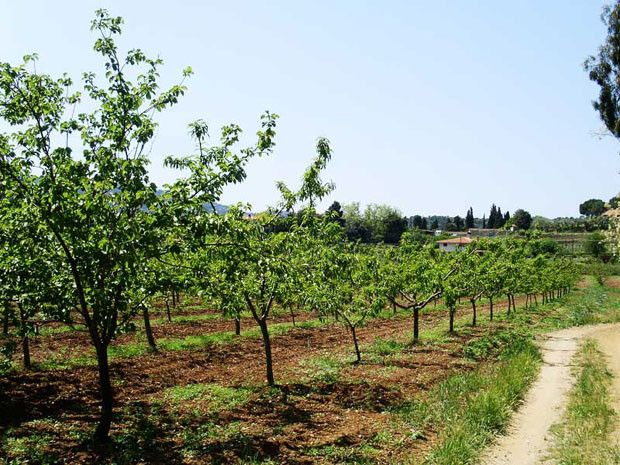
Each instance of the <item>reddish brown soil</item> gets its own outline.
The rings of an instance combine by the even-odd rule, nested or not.
[[[610,287],[616,288],[620,288],[620,277],[616,276],[613,276],[606,279],[605,280],[605,284]]]
[[[112,435],[118,441],[124,436],[123,427],[135,430],[137,435],[151,430],[151,437],[136,444],[144,463],[162,464],[237,463],[241,456],[269,457],[278,463],[334,463],[328,459],[309,455],[308,448],[326,446],[348,447],[364,444],[388,426],[389,417],[384,410],[421,394],[454,371],[471,369],[472,363],[462,359],[462,347],[466,341],[488,331],[488,326],[459,334],[442,344],[411,346],[397,356],[347,367],[336,382],[313,382],[308,380],[307,360],[319,357],[348,357],[353,353],[350,335],[341,326],[329,325],[310,329],[297,328],[272,339],[275,377],[282,387],[275,394],[264,388],[264,361],[262,340],[245,338],[235,343],[211,345],[201,350],[152,354],[113,362],[112,369],[119,418],[114,425]],[[80,431],[91,431],[97,420],[97,373],[94,366],[68,370],[42,371],[21,371],[0,380],[0,435],[12,426],[18,434],[39,430],[54,437],[47,449],[67,463],[86,464],[103,462],[126,452],[127,445],[96,450],[78,439]],[[166,388],[194,383],[211,383],[230,387],[253,386],[244,405],[215,414],[209,411],[208,402],[174,405],[162,395]],[[408,318],[371,320],[358,334],[361,345],[372,344],[376,338],[403,340],[410,338],[412,321]],[[406,432],[398,432],[401,446],[384,447],[374,459],[379,463],[392,463],[398,459],[420,454],[434,442],[432,431],[421,439],[411,439]],[[183,451],[184,436],[211,421],[222,427],[242,425],[232,439],[220,433],[193,455]],[[188,324],[154,326],[156,338],[232,330],[230,321],[207,320]],[[35,344],[34,357],[70,346],[79,352],[89,348],[86,335],[62,333],[44,338]],[[433,310],[432,304],[421,316],[421,330],[446,324],[446,310]],[[60,427],[44,423],[25,423],[50,418],[63,422]],[[462,316],[471,313],[468,307],[458,312]],[[507,303],[501,302],[495,309],[503,311]],[[273,321],[289,321],[289,314]],[[480,313],[488,311],[485,305],[479,305]],[[146,421],[155,414],[153,424]],[[122,336],[119,343],[132,336]],[[518,306],[525,298],[517,298]]]
[[[86,330],[70,331],[41,336],[31,339],[31,347],[32,357],[34,361],[47,359],[55,355],[69,358],[76,357],[88,351],[93,351],[90,338]],[[183,322],[175,322],[176,317],[188,314],[180,306],[179,313],[173,313],[172,323],[167,322],[156,324],[152,322],[153,333],[156,340],[165,338],[180,339],[190,336],[231,332],[235,330],[233,319],[222,318]],[[112,346],[116,346],[135,342],[139,336],[144,341],[143,333],[128,333],[119,336],[113,341]],[[292,322],[292,316],[286,313],[271,317],[270,324],[275,324]],[[307,321],[316,318],[316,314],[312,312],[302,312],[295,316],[295,322]],[[254,329],[257,323],[251,318],[241,318],[241,330]],[[203,310],[202,313],[195,311],[191,315],[211,315],[213,312]],[[136,324],[139,329],[143,320],[136,320]],[[160,320],[162,315],[155,317]]]

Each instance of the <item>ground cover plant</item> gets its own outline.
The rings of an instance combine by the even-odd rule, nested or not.
[[[611,406],[610,393],[611,375],[607,368],[605,357],[597,348],[596,342],[592,340],[586,340],[576,357],[576,383],[572,390],[563,422],[554,426],[555,443],[552,454],[554,460],[563,464],[610,464],[617,463],[620,459],[620,451],[611,436],[615,428],[615,421],[616,413]]]
[[[351,364],[355,359],[345,327],[335,324],[306,328],[294,328],[274,340],[275,375],[280,381],[279,387],[268,389],[263,382],[261,337],[207,347],[140,355],[132,359],[113,361],[112,369],[124,382],[114,384],[122,406],[112,430],[113,445],[102,451],[91,448],[89,438],[94,418],[88,393],[95,388],[92,368],[84,367],[58,371],[18,370],[7,377],[1,388],[19,402],[12,403],[16,422],[3,429],[2,443],[10,445],[10,457],[25,457],[14,444],[29,444],[28,455],[35,449],[44,456],[107,460],[130,461],[138,457],[157,463],[213,460],[228,463],[258,460],[342,463],[363,459],[370,463],[408,463],[412,452],[418,462],[428,456],[440,457],[434,450],[449,439],[440,431],[450,423],[428,418],[402,428],[405,405],[433,404],[431,393],[453,377],[473,376],[480,382],[508,361],[506,348],[516,341],[530,344],[532,333],[566,325],[567,316],[581,313],[580,308],[598,298],[602,321],[617,318],[620,298],[617,288],[599,286],[589,279],[575,293],[555,302],[525,310],[525,298],[517,298],[517,312],[506,315],[507,301],[500,301],[492,324],[485,311],[474,328],[466,304],[456,314],[454,335],[447,333],[446,309],[420,314],[424,329],[417,344],[411,344],[411,326],[407,315],[375,320],[360,330],[360,350],[366,355],[360,365]],[[39,393],[33,397],[32,385],[48,384],[49,394]],[[131,433],[137,424],[148,426],[145,437]],[[62,400],[63,408],[48,405],[49,395]],[[78,398],[84,405],[77,412],[73,406]],[[472,396],[466,395],[459,401],[468,404]],[[124,452],[127,444],[131,444],[131,452]],[[492,363],[502,358],[498,367]],[[174,369],[175,377],[167,376]]]

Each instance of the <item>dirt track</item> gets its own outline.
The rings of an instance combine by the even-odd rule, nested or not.
[[[614,375],[614,386],[613,397],[615,410],[620,413],[620,331],[620,324],[577,327],[550,333],[545,338],[541,345],[543,364],[540,374],[525,398],[524,404],[517,413],[505,436],[500,437],[497,442],[487,453],[481,462],[485,465],[532,465],[544,463],[551,440],[549,429],[552,425],[560,421],[566,405],[567,395],[574,381],[571,375],[571,361],[583,338],[588,337],[596,339],[602,351],[608,358],[609,368]]]
[[[595,332],[593,336],[598,343],[600,350],[605,354],[607,361],[607,366],[613,375],[611,394],[614,409],[620,416],[620,325],[607,325]],[[620,430],[616,429],[611,439],[618,445],[620,442]]]

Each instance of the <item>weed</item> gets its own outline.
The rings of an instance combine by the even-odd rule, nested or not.
[[[307,360],[302,363],[302,373],[309,379],[307,380],[313,383],[319,383],[334,384],[341,380],[342,372],[344,367],[343,362],[334,358],[326,357],[319,357]]]
[[[199,399],[208,402],[210,412],[218,412],[224,410],[231,410],[246,403],[249,399],[250,390],[243,388],[237,388],[225,387],[214,384],[201,384],[197,383],[183,386],[175,386],[166,390],[163,397],[169,400],[176,404]]]
[[[603,354],[598,350],[595,342],[590,340],[585,342],[576,357],[578,368],[577,381],[571,393],[565,416],[562,423],[552,428],[555,438],[553,458],[563,464],[603,465],[620,463],[620,449],[612,444],[609,437],[614,428],[616,415],[610,404],[610,398],[609,389],[612,375],[608,372]]]

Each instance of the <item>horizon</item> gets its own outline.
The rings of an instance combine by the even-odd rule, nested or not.
[[[182,1],[172,10],[164,2],[69,2],[71,9],[41,1],[7,5],[0,21],[2,60],[18,65],[25,53],[39,52],[38,71],[57,76],[65,71],[78,83],[82,70],[101,74],[100,58],[91,50],[95,37],[88,29],[96,8],[102,7],[124,18],[123,36],[118,41],[121,49],[139,48],[163,59],[162,88],[177,82],[183,68],[191,65],[196,74],[187,81],[188,92],[175,107],[156,117],[160,125],[152,151],[151,179],[161,187],[179,174],[162,167],[163,157],[193,152],[186,125],[199,117],[208,122],[214,141],[219,127],[232,121],[243,127],[246,141],[259,129],[259,116],[267,109],[279,115],[274,155],[250,163],[247,182],[226,190],[221,204],[248,203],[259,212],[278,200],[277,179],[295,185],[314,154],[315,138],[326,135],[334,152],[324,178],[334,180],[337,189],[319,206],[325,210],[332,202],[391,205],[407,216],[463,216],[471,205],[477,218],[487,214],[492,202],[511,213],[522,207],[536,217],[579,217],[578,205],[591,197],[607,201],[618,192],[618,141],[594,135],[603,125],[590,103],[599,93],[582,66],[584,59],[596,52],[606,33],[599,18],[604,2],[585,1],[573,6],[559,1],[505,6],[488,1],[473,5],[466,2],[437,2],[432,5],[410,2],[314,4],[236,2],[232,3]]]

